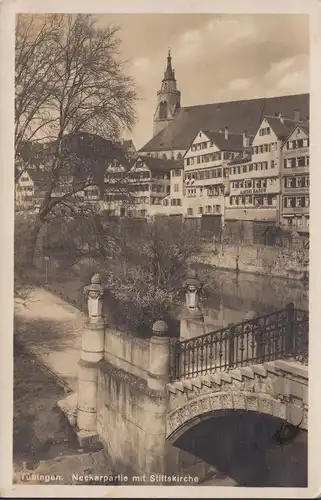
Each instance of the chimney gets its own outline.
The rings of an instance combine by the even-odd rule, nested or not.
[[[281,112],[278,113],[278,118],[279,118],[281,123],[284,124],[284,118]]]
[[[294,109],[294,121],[299,122],[300,120],[300,109]]]
[[[248,148],[249,146],[249,139],[247,131],[245,130],[243,133],[243,148]]]
[[[228,140],[228,135],[229,137],[228,132],[228,128],[226,125],[224,129],[225,140]]]

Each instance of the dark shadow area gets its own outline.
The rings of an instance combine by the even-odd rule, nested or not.
[[[225,476],[233,479],[239,486],[254,487],[307,487],[307,432],[295,429],[288,435],[288,439],[279,439],[283,421],[279,419],[255,412],[237,411],[226,410],[217,417],[207,419],[190,429],[177,439],[173,446],[195,457],[195,464],[198,460],[200,470],[204,470],[204,462],[208,470],[211,466]],[[189,473],[189,465],[182,460],[180,466],[182,473]]]
[[[64,398],[64,391],[49,374],[43,371],[28,358],[19,346],[15,346],[14,359],[14,404],[13,427],[13,461],[21,461],[36,462],[40,460],[51,458],[58,455],[77,452],[78,444],[76,435],[66,418],[57,405],[57,401]]]
[[[35,353],[38,347],[43,353],[46,349],[59,352],[63,352],[67,348],[73,346],[75,342],[75,330],[77,326],[74,321],[67,322],[59,320],[57,317],[57,320],[36,318],[32,319],[20,316],[16,313],[14,320],[14,334],[18,341],[22,342],[26,348],[31,347]]]

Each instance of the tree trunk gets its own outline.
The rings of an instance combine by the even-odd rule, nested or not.
[[[43,267],[43,260],[42,243],[40,243],[39,248],[37,248],[38,242],[39,234],[41,230],[44,226],[45,222],[41,217],[37,216],[35,222],[35,223],[30,236],[29,257],[29,262],[31,266],[39,267]]]

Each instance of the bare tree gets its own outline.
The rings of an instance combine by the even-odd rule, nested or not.
[[[119,157],[126,165],[126,161],[115,143],[124,128],[131,129],[136,119],[135,110],[136,94],[133,81],[125,72],[125,63],[119,60],[120,40],[118,36],[118,28],[114,26],[98,28],[92,15],[79,15],[23,15],[18,17],[16,39],[16,74],[15,119],[16,161],[24,156],[28,164],[40,158],[46,173],[46,182],[43,188],[44,194],[35,223],[33,231],[35,242],[40,229],[53,213],[58,205],[77,203],[77,194],[83,191],[86,187],[100,185],[100,189],[108,189],[102,178],[102,158],[98,161],[94,154],[83,154],[78,147],[73,148],[73,138],[83,132],[94,134],[106,139],[107,151],[104,158],[105,163]],[[66,171],[72,175],[73,181],[68,181],[66,190],[61,188]],[[41,154],[35,144],[42,143]],[[115,190],[118,183],[112,182],[111,187]],[[118,184],[124,186],[121,179]]]
[[[108,315],[110,319],[124,324],[140,334],[145,332],[149,335],[152,322],[158,319],[164,319],[171,325],[175,325],[174,308],[179,305],[182,291],[182,283],[186,275],[186,271],[193,258],[198,255],[202,245],[199,230],[175,219],[171,220],[160,218],[151,223],[147,223],[141,227],[139,231],[132,229],[119,239],[119,250],[107,268],[106,263],[97,262],[96,270],[102,274],[109,291],[109,298],[107,302]]]

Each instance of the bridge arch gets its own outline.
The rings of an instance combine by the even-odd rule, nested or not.
[[[287,402],[276,398],[266,393],[256,393],[244,391],[235,392],[231,391],[209,393],[204,396],[194,398],[177,408],[168,413],[167,418],[167,429],[166,436],[169,443],[174,444],[178,438],[193,427],[206,419],[213,418],[220,416],[227,410],[240,410],[259,413],[266,414],[289,423],[296,426],[302,424],[304,417],[304,411],[295,414],[296,420],[292,418],[292,413],[288,411]]]

